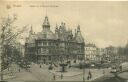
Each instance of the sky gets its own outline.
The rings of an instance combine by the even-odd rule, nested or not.
[[[14,15],[15,13],[18,17],[18,19],[15,24],[21,28],[25,25],[29,25],[29,28],[32,24],[34,32],[39,32],[43,29],[42,28],[43,21],[46,15],[48,16],[50,23],[52,32],[53,31],[54,31],[56,24],[59,25],[63,22],[66,23],[66,26],[68,30],[69,28],[73,30],[74,30],[79,24],[81,28],[81,32],[84,38],[86,43],[94,43],[99,47],[106,47],[110,45],[117,46],[125,46],[128,40],[128,2],[122,1],[124,2],[118,1],[35,1],[19,1],[11,2],[5,1],[7,2],[2,2],[2,4],[0,6],[0,13],[1,17]],[[27,32],[24,36],[25,37],[27,36]]]

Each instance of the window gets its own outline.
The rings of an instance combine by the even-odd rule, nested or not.
[[[42,47],[44,45],[42,41]]]
[[[47,42],[43,42],[43,45],[46,46],[47,44]]]
[[[40,43],[39,41],[38,46],[41,46],[41,42]]]
[[[44,38],[48,37],[46,36],[48,35],[44,34]]]
[[[51,56],[49,56],[49,60],[51,60]]]
[[[41,49],[38,49],[38,53],[42,52],[41,51]]]
[[[49,42],[50,47],[51,46],[51,42]]]

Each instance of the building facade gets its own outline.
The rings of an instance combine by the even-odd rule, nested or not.
[[[85,45],[85,53],[86,51],[85,55],[85,59],[91,61],[96,61],[97,59],[97,55],[100,55],[98,53],[98,49],[95,44],[89,43]]]
[[[43,28],[41,32],[39,32],[36,34],[33,32],[32,27],[29,33],[29,37],[27,39],[26,37],[25,50],[25,54],[27,59],[28,57],[28,60],[39,63],[44,63],[59,62],[63,62],[71,60],[80,60],[84,59],[84,52],[85,54],[84,45],[85,47],[84,39],[82,35],[80,30],[80,26],[78,25],[77,29],[76,29],[74,34],[73,35],[72,30],[67,30],[66,27],[65,23],[61,23],[61,25],[59,26],[56,25],[55,30],[55,32],[52,32],[50,28],[51,28],[49,21],[47,16],[46,16],[42,25],[42,29]]]
[[[107,48],[106,46],[106,55],[105,56],[106,60],[109,60],[107,61],[112,62],[116,60],[117,58],[116,59],[118,50],[116,47],[112,46],[108,46]]]

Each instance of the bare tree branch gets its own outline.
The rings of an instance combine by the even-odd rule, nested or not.
[[[23,27],[23,29],[19,31],[15,34],[14,34],[5,40],[6,42],[7,40],[8,45],[12,40],[15,41],[12,39],[15,39],[26,30],[28,25],[27,25]]]
[[[10,42],[11,42],[15,41],[18,36],[22,34],[26,29],[27,31],[27,26],[29,25],[27,25],[22,28],[23,29],[19,31],[18,29],[18,32],[14,33],[16,32],[13,32],[13,28],[14,29],[18,26],[13,26],[12,24],[17,20],[17,16],[15,14],[12,19],[11,17],[10,19],[9,15],[7,18],[3,18],[3,20],[1,24],[2,30],[5,30],[3,32],[5,33],[2,33],[1,38],[5,37],[4,38],[4,44],[10,44]],[[13,41],[12,41],[12,40],[13,40]]]

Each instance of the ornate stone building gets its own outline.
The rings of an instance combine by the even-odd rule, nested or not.
[[[29,33],[29,37],[27,39],[26,37],[25,50],[25,54],[29,61],[31,61],[39,63],[43,63],[58,62],[63,62],[71,60],[82,60],[84,57],[85,52],[84,47],[85,46],[84,39],[81,34],[80,27],[80,25],[78,25],[77,29],[76,29],[74,34],[73,35],[72,30],[67,30],[66,27],[65,23],[61,23],[61,25],[59,26],[56,25],[55,30],[55,32],[52,32],[50,28],[51,28],[49,21],[47,15],[45,18],[42,26],[43,30],[40,32],[36,34],[33,32],[32,27]]]

